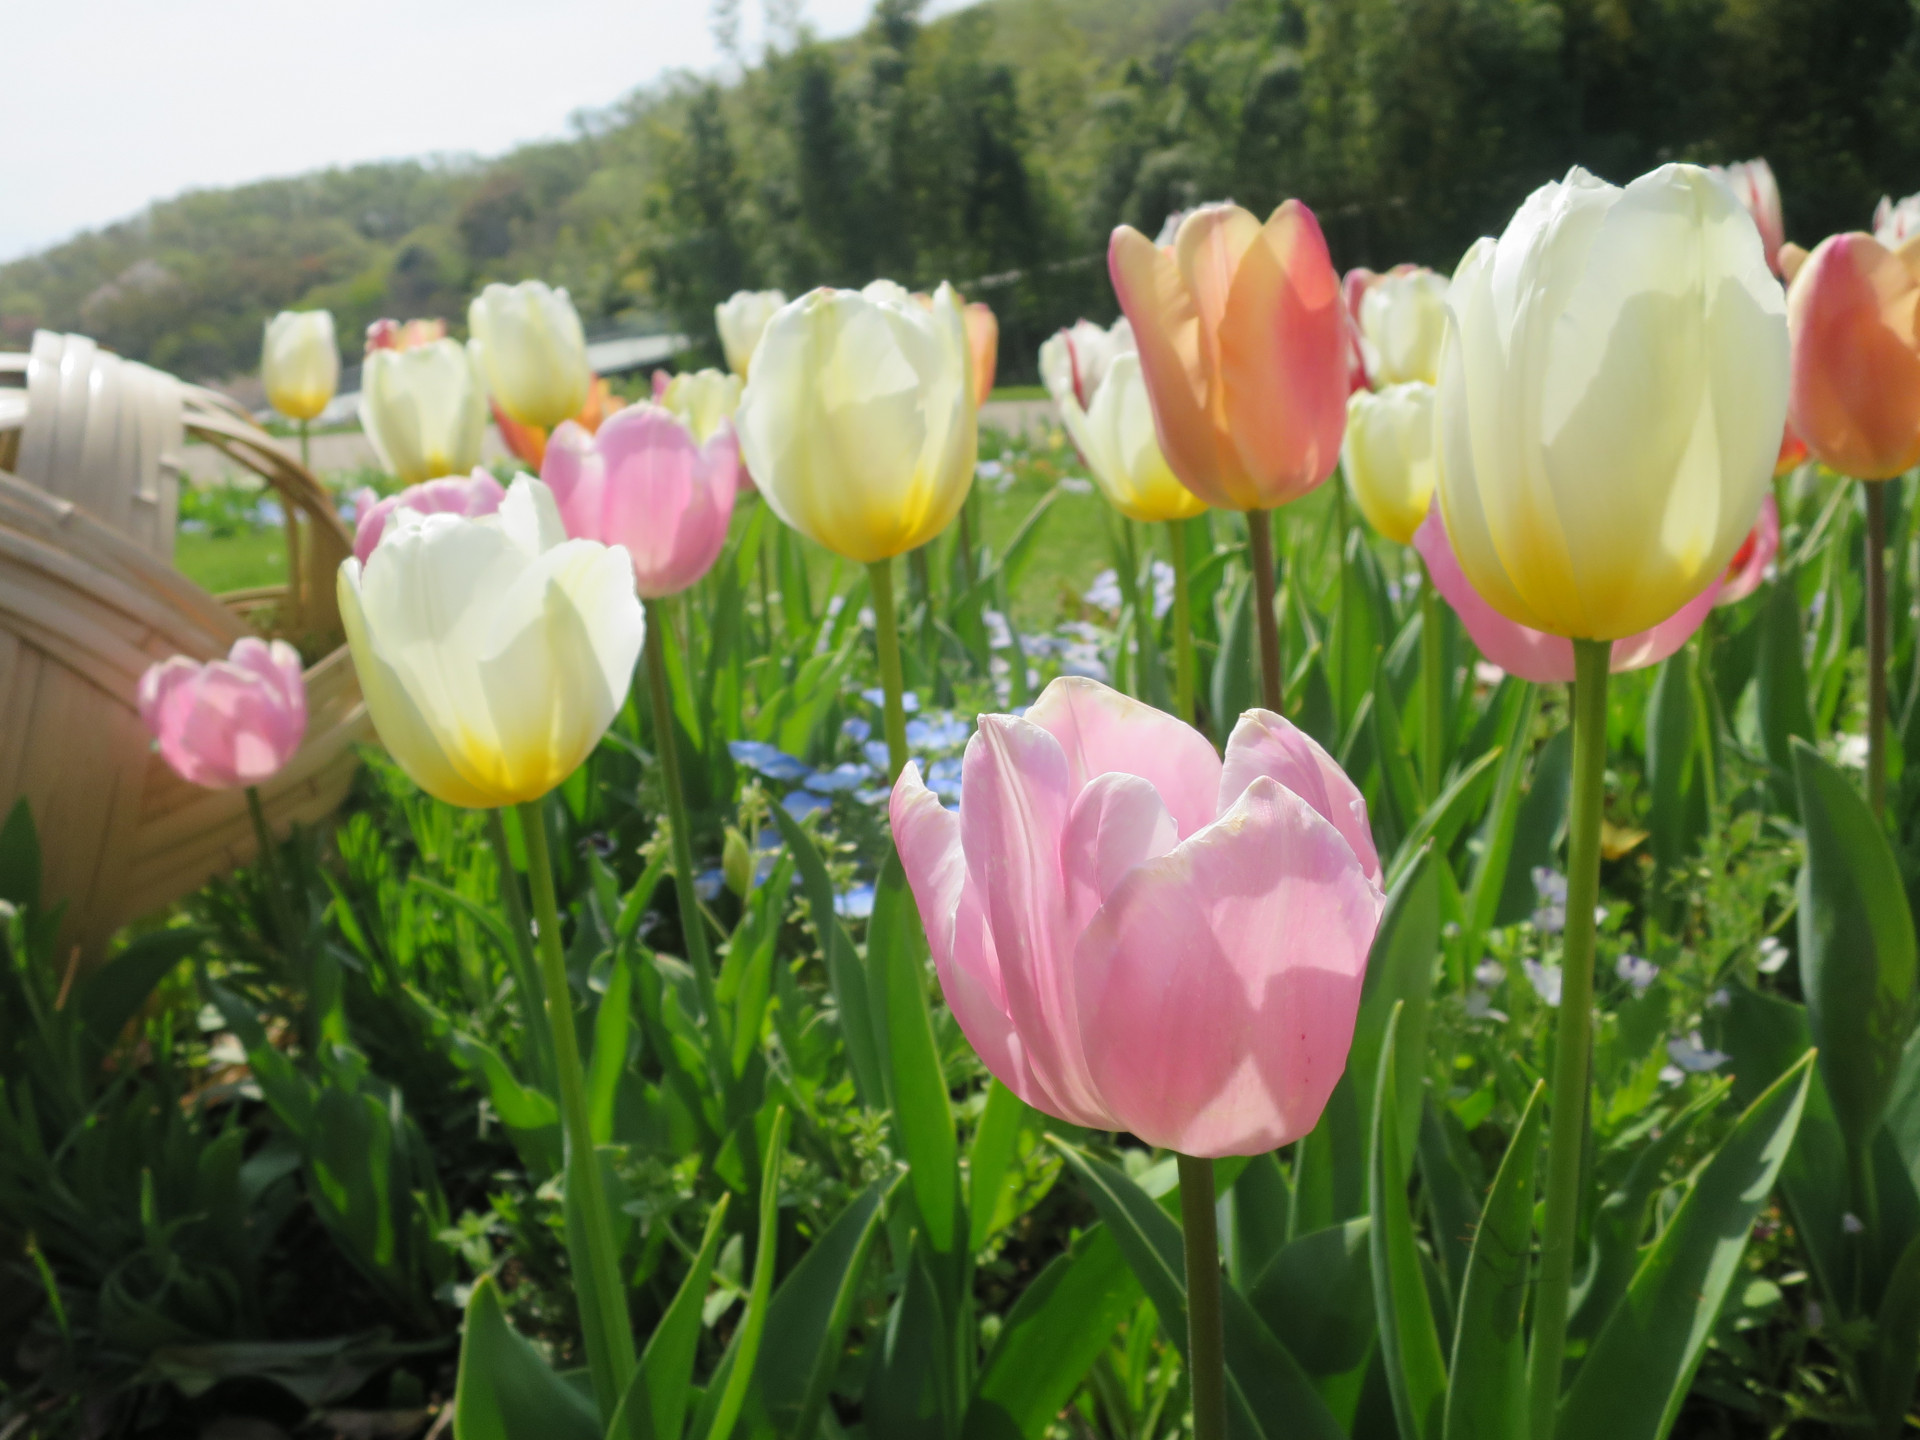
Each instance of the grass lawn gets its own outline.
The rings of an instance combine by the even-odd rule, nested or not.
[[[219,536],[203,533],[179,533],[176,538],[174,562],[177,569],[197,584],[215,594],[281,582],[286,575],[286,544],[283,530],[262,528]]]

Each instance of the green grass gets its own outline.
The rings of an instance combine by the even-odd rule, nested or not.
[[[998,386],[989,395],[989,402],[1009,401],[1045,400],[1049,398],[1049,393],[1043,385],[1032,384],[1028,385]]]
[[[182,533],[176,536],[174,563],[179,572],[214,594],[283,582],[286,575],[286,544],[283,532],[277,529],[251,529],[220,536],[200,533]]]

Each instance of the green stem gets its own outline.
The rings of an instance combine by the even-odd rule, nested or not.
[[[1175,519],[1167,522],[1174,570],[1173,614],[1177,711],[1181,720],[1196,725],[1196,682],[1189,587],[1188,520]]]
[[[1270,511],[1255,510],[1247,512],[1253,575],[1253,588],[1260,660],[1263,707],[1277,714],[1283,712],[1284,678],[1282,673],[1278,627],[1275,611],[1276,583]]]
[[[523,1017],[542,1088],[553,1090],[555,1072],[550,1038],[534,1020],[541,994],[529,912],[512,859],[503,814],[498,810],[488,810],[489,837],[500,869],[502,899],[515,942],[509,960],[513,967],[515,988],[519,991]]]
[[[1866,578],[1865,593],[1867,644],[1868,717],[1867,796],[1876,818],[1884,818],[1887,780],[1886,763],[1888,632],[1887,580],[1885,571],[1886,519],[1885,482],[1866,482]]]
[[[1552,1440],[1560,1388],[1579,1201],[1580,1168],[1585,1136],[1595,949],[1595,908],[1597,902],[1607,734],[1607,689],[1612,645],[1606,641],[1574,640],[1576,675],[1572,696],[1574,737],[1562,980],[1555,1046],[1545,1212],[1528,1373],[1532,1440]]]
[[[1438,798],[1441,791],[1445,721],[1445,692],[1442,602],[1430,573],[1422,560],[1421,611],[1421,654],[1423,698],[1422,775],[1427,803]]]
[[[554,1049],[564,1143],[569,1219],[569,1248],[573,1261],[592,1385],[603,1422],[610,1422],[636,1368],[635,1346],[625,1298],[611,1211],[593,1143],[585,1082],[561,937],[551,858],[539,800],[517,806],[526,848],[547,1016]],[[571,1233],[577,1220],[580,1235]]]
[[[893,592],[891,560],[882,560],[869,565],[880,674],[884,695],[883,726],[889,757],[888,773],[889,785],[897,780],[907,761],[907,754],[903,700],[904,686]]]
[[[686,959],[692,968],[711,1044],[719,1045],[719,1011],[712,965],[696,890],[690,826],[674,736],[674,719],[664,646],[666,627],[672,622],[663,600],[647,599],[645,651],[654,724],[656,754],[661,768],[669,825],[669,839]]]
[[[967,498],[963,501],[958,514],[958,544],[963,577],[966,584],[971,585],[977,578],[974,560],[974,548],[972,534],[972,512],[974,504],[974,491],[970,488]]]
[[[305,629],[305,580],[299,514],[296,508],[282,497],[288,554],[288,633],[297,635]],[[311,473],[309,423],[305,418],[298,421],[302,467]]]
[[[774,653],[772,583],[770,579],[769,564],[767,552],[769,541],[767,536],[762,535],[757,546],[758,552],[757,558],[764,637],[766,652],[770,655]]]
[[[275,939],[283,953],[291,954],[296,942],[290,902],[279,863],[277,844],[267,821],[257,787],[250,785],[244,789],[256,838],[258,866],[264,875],[268,893],[267,900],[277,933]]]
[[[1193,1440],[1225,1440],[1227,1424],[1221,1278],[1215,1209],[1215,1182],[1213,1160],[1177,1155],[1183,1230],[1187,1301],[1188,1353],[1193,1412]]]

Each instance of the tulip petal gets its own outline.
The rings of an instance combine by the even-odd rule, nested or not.
[[[1220,787],[1221,761],[1204,735],[1177,719],[1087,678],[1061,676],[1050,683],[1027,713],[1026,720],[1053,735],[1063,751],[1068,768],[1070,794],[1076,794],[1098,776],[1111,770],[1136,775],[1151,783],[1172,815],[1183,840],[1214,820]]]
[[[1173,818],[1151,783],[1137,776],[1110,771],[1093,779],[1076,797],[1061,839],[1061,867],[1066,886],[1069,930],[1078,932],[1132,867],[1173,850],[1179,839]]]
[[[1851,232],[1824,240],[1795,272],[1788,302],[1792,332],[1792,427],[1816,457],[1840,472],[1866,481],[1893,478],[1920,462],[1920,299],[1914,265],[1870,236]]]
[[[1118,1123],[1149,1143],[1197,1156],[1263,1153],[1311,1130],[1347,1062],[1368,952],[1384,901],[1342,837],[1301,798],[1261,776],[1222,819],[1165,856],[1132,869],[1084,932],[1073,956],[1083,1044],[1098,1091]]]
[[[1416,532],[1413,543],[1425,563],[1429,580],[1458,616],[1480,654],[1501,669],[1534,683],[1572,682],[1575,669],[1572,641],[1511,620],[1490,604],[1463,572],[1450,540],[1451,526],[1436,504]]]
[[[1218,810],[1224,814],[1259,776],[1267,776],[1301,799],[1327,820],[1347,842],[1368,878],[1379,883],[1381,870],[1364,798],[1335,760],[1311,737],[1283,717],[1261,708],[1243,713],[1227,742],[1220,780]]]

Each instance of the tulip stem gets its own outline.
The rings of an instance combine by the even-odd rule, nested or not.
[[[1213,1160],[1182,1155],[1176,1156],[1180,1190],[1186,1283],[1189,1370],[1193,1415],[1193,1440],[1225,1440],[1227,1425],[1221,1278],[1215,1206],[1215,1181]]]
[[[1189,724],[1197,724],[1195,662],[1192,638],[1191,609],[1189,588],[1188,519],[1174,519],[1167,522],[1172,554],[1174,576],[1173,619],[1175,660],[1176,702],[1179,718]]]
[[[903,699],[904,685],[892,581],[891,559],[874,562],[869,566],[879,666],[884,698],[883,724],[889,759],[888,770],[889,785],[896,781],[907,760],[907,753]]]
[[[1876,818],[1884,818],[1887,784],[1886,761],[1888,634],[1888,601],[1885,569],[1886,517],[1885,482],[1864,482],[1866,493],[1866,572],[1865,595],[1867,642],[1868,716],[1867,798]]]
[[[541,1001],[538,966],[533,947],[532,928],[524,894],[514,867],[502,811],[488,810],[489,837],[499,865],[501,894],[514,940],[513,954],[508,958],[513,969],[515,987],[520,993],[522,1012],[541,1085],[549,1089],[555,1084],[551,1039],[533,1019]]]
[[[1580,1167],[1585,1138],[1595,956],[1595,909],[1597,903],[1607,735],[1607,693],[1611,654],[1610,641],[1574,640],[1576,676],[1573,688],[1573,752],[1562,983],[1556,1032],[1545,1209],[1529,1368],[1531,1440],[1552,1440],[1559,1397],[1579,1202]]]
[[[517,806],[526,849],[547,1017],[552,1037],[561,1110],[568,1205],[567,1231],[593,1388],[603,1421],[610,1422],[637,1366],[611,1211],[593,1142],[584,1075],[561,936],[550,853],[539,800]]]
[[[259,868],[264,876],[268,894],[268,904],[277,932],[276,940],[282,952],[291,955],[294,944],[294,929],[290,903],[279,864],[276,841],[267,821],[257,786],[249,785],[244,790],[256,839]]]
[[[1442,606],[1439,593],[1423,560],[1421,574],[1421,653],[1423,700],[1422,775],[1428,804],[1437,799],[1441,791],[1445,718],[1445,691]]]
[[[1283,713],[1284,679],[1281,669],[1280,643],[1275,609],[1276,583],[1271,518],[1269,510],[1251,510],[1247,514],[1253,575],[1253,595],[1259,647],[1263,707],[1277,714]]]
[[[655,733],[655,750],[661,769],[662,783],[668,814],[669,841],[686,958],[692,968],[711,1042],[718,1045],[719,1010],[703,917],[696,891],[690,826],[674,736],[674,719],[665,652],[665,637],[671,618],[661,600],[646,599],[645,653]]]

